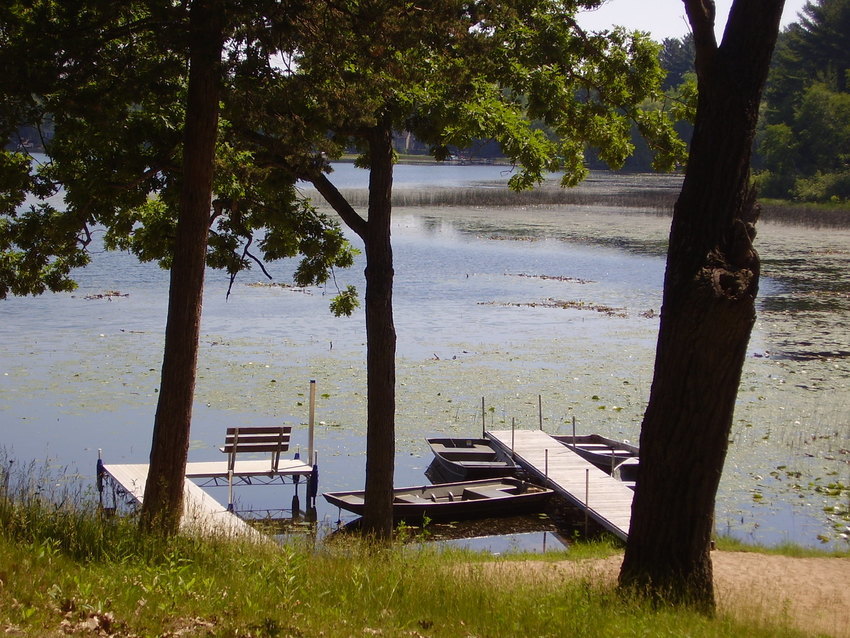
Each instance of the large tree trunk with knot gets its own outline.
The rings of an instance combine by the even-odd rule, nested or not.
[[[783,7],[783,0],[735,0],[721,45],[717,47],[713,31],[714,5],[710,0],[684,0],[695,36],[699,101],[687,172],[672,221],[653,384],[641,431],[641,462],[626,553],[620,576],[620,585],[671,603],[690,605],[711,613],[715,607],[710,549],[715,497],[723,467],[743,363],[755,317],[755,301],[759,280],[759,258],[753,246],[757,208],[750,181],[750,157],[762,88],[765,81]]]

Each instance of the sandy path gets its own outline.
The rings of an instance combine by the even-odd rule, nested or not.
[[[826,635],[838,638],[850,638],[850,558],[793,558],[752,553],[716,551],[712,553],[717,597],[719,611],[739,618],[759,619],[796,627],[811,635]],[[606,559],[555,563],[538,562],[510,563],[496,563],[491,565],[513,578],[522,573],[540,575],[543,571],[550,577],[582,577],[615,583],[622,556],[615,556]]]
[[[747,553],[716,552],[712,553],[719,608],[735,615],[747,614],[752,610],[761,611],[770,617],[786,617],[788,623],[808,632],[845,638],[850,637],[850,559],[824,558],[794,558]]]

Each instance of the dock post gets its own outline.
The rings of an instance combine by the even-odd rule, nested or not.
[[[313,463],[311,472],[309,476],[307,487],[307,506],[309,511],[315,511],[316,507],[316,500],[318,492],[318,455],[316,451],[313,456]]]
[[[291,507],[291,518],[296,521],[300,516],[300,501],[297,490],[297,483],[295,493],[292,498]]]
[[[484,438],[486,431],[486,427],[485,404],[485,399],[482,395],[481,401],[481,405],[482,427],[482,438]]]
[[[576,419],[574,415],[572,417],[572,441],[574,447],[576,444]]]
[[[313,456],[314,446],[315,411],[316,389],[316,380],[310,380],[309,403],[308,452],[307,458],[312,460]]]
[[[538,410],[539,424],[539,428],[542,432],[543,428],[542,403],[542,395],[538,394]]]
[[[516,418],[512,417],[511,436],[511,453],[512,457],[514,456],[515,438],[515,419]]]
[[[584,520],[585,534],[585,538],[588,533],[588,526],[589,504],[589,469],[585,469],[586,478],[585,491],[585,515]]]
[[[102,511],[103,508],[103,492],[106,473],[102,459],[102,449],[98,447],[98,456],[96,464],[96,483],[99,496],[99,506]],[[6,490],[3,490],[5,500]],[[8,476],[5,481],[6,485],[8,482]]]

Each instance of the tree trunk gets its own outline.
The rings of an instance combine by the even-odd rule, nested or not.
[[[714,5],[710,0],[684,0],[696,42],[699,101],[688,166],[680,197],[674,207],[653,383],[641,433],[641,461],[625,557],[620,576],[620,585],[672,603],[691,605],[711,614],[715,606],[710,551],[715,496],[723,467],[743,363],[755,317],[754,303],[759,281],[759,258],[752,245],[757,209],[750,183],[750,156],[761,95],[782,12],[783,0],[735,0],[720,48],[716,44],[713,31]]]
[[[191,7],[189,44],[190,48],[190,69],[184,138],[183,177],[180,210],[175,239],[159,399],[155,418],[149,469],[142,509],[141,524],[143,528],[169,534],[177,532],[183,508],[183,488],[195,384],[205,266],[217,130],[223,24],[223,7],[220,0],[194,0]]]
[[[392,294],[394,272],[391,242],[391,204],[393,169],[392,134],[390,123],[386,122],[376,127],[370,135],[370,170],[368,220],[363,236],[366,258],[365,278],[366,282],[365,305],[367,344],[367,452],[365,494],[364,531],[380,539],[390,538],[392,533],[392,512],[395,441],[395,367],[396,335],[393,319]]]

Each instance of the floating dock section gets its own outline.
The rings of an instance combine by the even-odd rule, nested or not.
[[[623,540],[627,539],[629,532],[633,491],[622,482],[608,475],[541,430],[500,430],[485,432],[485,436],[513,457],[518,464],[534,479],[553,490],[563,499],[586,512],[588,516],[607,530]]]

